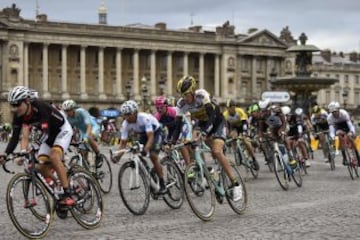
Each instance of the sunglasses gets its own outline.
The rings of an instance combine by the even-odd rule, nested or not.
[[[22,101],[18,102],[10,103],[11,107],[19,107],[22,103]]]

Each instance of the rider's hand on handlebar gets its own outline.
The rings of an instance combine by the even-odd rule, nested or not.
[[[5,154],[1,154],[0,157],[0,165],[3,165],[6,161],[7,155]]]

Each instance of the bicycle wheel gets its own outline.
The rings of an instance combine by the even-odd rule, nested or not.
[[[328,150],[328,158],[330,166],[331,171],[332,170],[335,170],[335,151],[331,146]]]
[[[124,204],[129,211],[135,215],[143,215],[146,211],[149,205],[150,197],[150,188],[149,183],[144,173],[139,167],[139,173],[136,173],[135,162],[130,161],[123,164],[119,171],[118,180],[118,185],[121,198],[123,200]]]
[[[23,173],[19,173],[11,179],[8,185],[6,195],[6,201],[8,213],[11,220],[19,232],[26,237],[32,239],[42,238],[45,237],[49,230],[51,223],[53,220],[53,212],[50,198],[46,189],[38,179],[35,179],[35,187],[29,174]]]
[[[291,176],[297,186],[300,187],[302,186],[302,173],[300,173],[304,170],[302,168],[306,169],[305,164],[301,164],[304,166],[300,166],[300,162],[298,160],[297,163],[298,161],[297,166],[296,168],[292,170],[292,172]]]
[[[74,168],[69,173],[69,179],[73,192],[72,196],[76,203],[70,210],[74,218],[79,225],[86,229],[93,229],[99,226],[103,218],[104,209],[103,206],[103,201],[100,189],[94,177],[88,171],[78,168]]]
[[[80,156],[76,155],[74,156],[72,156],[69,162],[69,166],[72,167],[77,166],[81,166],[82,168],[81,164],[82,165],[80,161]]]
[[[165,158],[161,160],[161,164],[165,167],[163,167],[164,175],[164,179],[166,183],[167,189],[167,193],[164,197],[165,202],[170,208],[177,209],[181,207],[184,201],[184,187],[182,175],[174,162],[171,161],[170,158]]]
[[[258,178],[259,170],[255,170],[255,166],[253,160],[249,160],[251,161],[248,161],[249,166],[250,165],[249,169],[250,167],[250,171],[252,175],[254,178],[255,179],[257,179]]]
[[[112,187],[112,172],[109,160],[108,160],[104,154],[100,154],[102,160],[102,164],[97,166],[95,172],[93,175],[97,181],[103,193],[109,193]]]
[[[347,164],[347,168],[349,172],[351,179],[354,180],[355,171],[354,170],[352,162],[352,158],[351,155],[350,150],[349,148],[345,148],[345,153]]]
[[[223,184],[225,192],[226,198],[230,206],[233,210],[235,212],[238,214],[243,214],[246,209],[247,205],[247,192],[245,184],[237,168],[232,163],[231,166],[233,170],[233,172],[236,177],[238,183],[241,188],[241,192],[242,196],[241,196],[240,200],[234,201],[233,198],[233,190],[232,183],[231,179],[227,176],[224,170],[221,172]]]
[[[200,167],[196,163],[192,163],[186,167],[184,179],[185,193],[189,204],[192,210],[195,214],[199,218],[204,221],[210,221],[215,211],[215,206],[216,202],[214,186],[213,186],[207,169],[204,167],[202,175],[200,172]]]
[[[284,163],[278,154],[279,153],[275,153],[274,156],[274,171],[276,178],[280,185],[283,190],[288,190],[289,186],[289,180],[287,170],[285,169],[285,165]]]

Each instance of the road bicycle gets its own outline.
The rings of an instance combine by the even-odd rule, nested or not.
[[[342,138],[342,145],[344,149],[346,158],[346,163],[351,179],[354,180],[356,175],[356,177],[359,177],[358,168],[359,165],[356,153],[355,154],[356,149],[354,148],[352,143],[350,141],[349,136],[345,133]]]
[[[16,158],[21,158],[24,165],[24,172],[16,174],[8,183],[6,194],[6,203],[9,216],[14,225],[19,232],[26,237],[32,239],[42,238],[46,236],[53,221],[55,211],[59,218],[66,219],[69,210],[77,223],[86,229],[93,229],[99,226],[103,218],[103,202],[101,192],[94,178],[88,172],[81,168],[75,167],[71,167],[67,169],[67,173],[70,184],[71,195],[75,202],[74,206],[63,206],[59,204],[60,197],[63,191],[56,174],[53,174],[55,179],[49,178],[45,179],[41,173],[36,169],[36,158],[35,153],[37,149],[33,147],[30,152],[18,152],[8,156],[6,160],[7,162]],[[10,171],[4,167],[4,170]]]
[[[226,198],[231,208],[238,214],[244,213],[247,205],[247,191],[243,180],[239,172],[234,164],[230,165],[233,173],[236,175],[237,182],[241,188],[241,196],[239,200],[235,201],[233,199],[233,191],[234,187],[231,181],[221,166],[217,163],[217,169],[211,169],[211,175],[203,157],[203,155],[212,151],[201,141],[195,141],[187,143],[190,147],[191,146],[195,153],[195,161],[189,164],[186,168],[184,176],[185,194],[189,204],[195,215],[205,222],[211,220],[213,215],[214,215],[216,202],[217,201],[221,204],[224,200]]]
[[[92,174],[97,181],[103,193],[109,193],[112,187],[112,172],[109,160],[107,158],[104,154],[100,153],[101,160],[99,164],[96,164],[95,158],[95,154],[91,151],[90,146],[86,143],[71,143],[69,149],[70,152],[74,151],[75,155],[70,158],[69,164],[70,166],[77,165],[82,167],[86,170],[92,173]],[[73,146],[74,150],[71,149]]]
[[[328,161],[330,165],[330,169],[333,170],[335,170],[335,150],[334,143],[331,139],[329,134],[329,130],[324,130],[326,131],[321,131],[316,133],[316,135],[322,135],[323,133],[324,139],[324,146],[322,146],[324,153],[326,153]]]
[[[273,139],[274,151],[274,171],[276,178],[280,185],[283,190],[288,190],[289,188],[289,183],[291,179],[292,178],[297,186],[300,187],[302,186],[302,180],[301,171],[300,167],[299,162],[296,158],[296,162],[297,160],[296,166],[292,167],[290,166],[289,159],[289,153],[287,150],[283,141]]]
[[[234,141],[235,143],[235,147],[234,154],[235,162],[237,166],[244,166],[246,170],[246,173],[251,172],[251,173],[255,180],[258,176],[259,172],[259,170],[255,170],[255,166],[253,160],[250,156],[248,151],[245,145],[246,138],[242,136],[237,136],[239,137],[227,139],[225,143],[227,145],[232,145]]]
[[[159,180],[154,168],[150,168],[147,159],[140,154],[143,148],[143,145],[136,141],[131,147],[113,152],[110,148],[110,158],[112,159],[121,152],[129,154],[128,160],[120,167],[118,178],[118,186],[121,199],[128,210],[135,215],[143,215],[146,211],[149,205],[150,199],[150,195],[154,200],[163,199],[170,208],[177,209],[182,206],[184,199],[184,189],[182,176],[175,164],[169,160],[162,160],[162,166],[167,192],[164,194],[160,194],[159,191],[160,187]]]

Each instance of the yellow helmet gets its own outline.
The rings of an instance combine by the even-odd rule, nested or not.
[[[191,76],[185,76],[179,80],[177,84],[177,92],[181,94],[182,95],[189,93],[193,93],[195,90],[197,86],[195,78],[194,78]]]
[[[319,106],[318,105],[314,105],[316,106],[313,106],[312,111],[314,114],[320,113],[320,109],[321,110]]]

